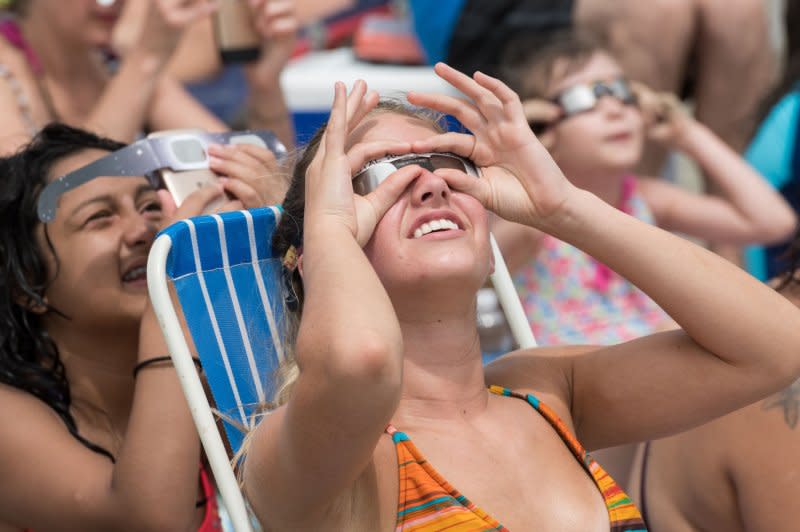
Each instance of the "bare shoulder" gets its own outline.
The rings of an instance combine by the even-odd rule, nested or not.
[[[572,411],[573,363],[575,358],[597,350],[599,347],[588,345],[576,345],[574,346],[542,347],[515,351],[499,358],[485,367],[485,378],[487,385],[495,385],[523,393],[532,393],[546,402],[562,416]]]
[[[0,402],[3,406],[0,410],[0,456],[9,456],[5,451],[17,446],[21,446],[21,452],[27,447],[26,440],[30,438],[50,438],[55,435],[68,433],[64,424],[56,412],[45,403],[32,394],[5,384],[0,384]],[[20,440],[21,435],[25,436]]]

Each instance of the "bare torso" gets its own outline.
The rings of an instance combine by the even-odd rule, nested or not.
[[[780,531],[796,530],[800,515],[797,504],[800,487],[800,466],[795,458],[800,444],[800,380],[780,392],[712,422],[675,436],[649,443],[644,462],[644,447],[640,451],[631,479],[631,492],[645,515],[651,532],[693,532],[723,530],[732,532],[761,530]],[[798,288],[792,287],[784,294],[796,304],[800,303]],[[642,463],[646,463],[646,475],[641,474]]]
[[[395,427],[405,433],[428,461],[455,489],[510,530],[608,531],[609,515],[597,486],[549,423],[527,403],[517,398],[496,396],[491,394],[486,411],[474,417],[444,422],[432,419],[414,425]],[[316,523],[313,529],[382,530],[393,530],[396,525],[398,499],[397,454],[391,439],[387,433],[380,440],[370,465],[351,490],[343,495],[323,523]],[[547,394],[537,394],[551,406],[572,430],[569,414],[561,399]]]

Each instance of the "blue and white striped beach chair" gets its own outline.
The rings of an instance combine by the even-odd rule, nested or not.
[[[239,448],[243,439],[242,428],[250,425],[256,407],[272,399],[274,392],[271,381],[283,358],[282,332],[283,296],[280,258],[272,257],[271,236],[282,212],[278,206],[251,210],[201,216],[181,221],[162,231],[152,246],[148,263],[148,285],[150,296],[226,509],[236,532],[250,532],[252,528],[245,503],[231,467],[230,458]],[[502,257],[492,238],[496,269],[492,280],[518,345],[528,347],[536,344]],[[190,345],[185,337],[170,292],[171,283],[202,364],[217,411],[224,421],[227,446],[218,430],[215,416],[193,362]]]
[[[271,235],[280,217],[278,206],[251,210],[200,216],[179,222],[163,231],[153,245],[148,264],[148,285],[152,302],[163,331],[226,510],[236,531],[251,531],[251,526],[246,507],[231,466],[230,458],[239,448],[243,439],[242,428],[250,425],[254,409],[272,398],[271,379],[283,358],[281,320],[283,305],[279,288],[281,261],[272,257]],[[171,283],[201,362],[215,404],[214,408],[224,420],[227,450],[199,376],[192,361],[192,354],[170,296]]]

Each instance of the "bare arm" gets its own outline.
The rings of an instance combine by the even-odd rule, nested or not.
[[[351,174],[365,159],[350,161],[343,151],[347,133],[377,101],[377,93],[365,95],[366,86],[360,81],[345,104],[345,87],[338,83],[331,118],[320,148],[306,174],[304,235],[302,265],[305,300],[295,356],[301,371],[288,404],[264,420],[254,434],[244,473],[245,489],[254,508],[269,528],[309,529],[331,510],[332,501],[350,485],[369,464],[376,445],[399,400],[403,346],[399,324],[388,295],[361,248],[383,214],[416,175],[410,172],[397,172],[370,195],[362,197],[352,193]],[[383,144],[381,154],[392,146]]]
[[[473,100],[471,104],[449,96],[409,93],[409,101],[455,115],[475,136],[451,133],[414,143],[415,151],[452,151],[473,159],[481,168],[481,180],[453,170],[436,170],[454,188],[472,195],[493,211],[507,219],[530,225],[573,245],[601,261],[634,283],[670,314],[684,330],[656,334],[638,340],[573,357],[565,373],[572,376],[572,396],[568,399],[577,433],[587,448],[599,448],[667,435],[735,409],[788,385],[800,374],[800,310],[785,299],[718,256],[676,236],[624,214],[587,191],[572,186],[530,130],[517,95],[498,80],[476,72],[473,79],[439,63],[436,72]]]
[[[800,370],[796,354],[800,348],[799,314],[796,308],[775,292],[715,255],[688,242],[628,217],[587,194],[583,194],[569,218],[578,224],[560,237],[604,262],[637,285],[667,311],[684,330],[657,334],[597,351],[593,355],[574,358],[573,418],[580,436],[588,448],[600,448],[626,442],[659,437],[684,429],[747,404],[791,382]]]
[[[797,222],[796,215],[780,195],[739,155],[709,129],[692,118],[681,109],[677,99],[668,94],[654,94],[639,86],[638,92],[644,114],[652,121],[649,131],[650,137],[670,148],[683,151],[700,166],[706,177],[714,183],[719,191],[719,196],[693,194],[676,186],[653,179],[642,180],[642,189],[660,227],[694,236],[716,243],[744,244],[757,242],[766,243],[784,240],[792,234]]]
[[[280,76],[294,49],[298,27],[294,1],[276,0],[257,0],[253,4],[256,27],[264,38],[259,61],[244,67],[250,91],[247,104],[248,127],[272,130],[290,151],[294,147],[295,137],[294,129],[289,110],[286,104],[280,82]]]
[[[159,91],[162,75],[185,27],[209,15],[215,7],[213,3],[201,2],[183,5],[165,0],[153,0],[147,8],[133,13],[134,18],[128,23],[140,26],[133,30],[138,37],[137,43],[123,58],[120,69],[108,83],[96,106],[91,112],[82,126],[119,140],[129,142],[134,140],[150,117],[151,104]],[[194,118],[186,117],[183,123],[192,122]]]
[[[505,260],[507,267],[512,275],[516,274],[520,269],[536,257],[539,251],[543,234],[539,231],[531,227],[507,221],[500,218],[494,218],[491,229]]]
[[[209,131],[225,131],[229,129],[227,125],[215,116],[191,95],[186,90],[181,83],[167,75],[162,75],[158,81],[150,106],[147,111],[148,119],[148,125],[154,130],[163,130],[185,128],[200,128]]]
[[[0,466],[4,473],[0,478],[0,521],[39,531],[56,530],[99,530],[142,531],[189,530],[197,524],[198,471],[200,456],[199,441],[174,368],[167,363],[148,366],[137,374],[130,416],[115,464],[104,456],[90,451],[69,434],[63,423],[52,410],[29,394],[0,385]],[[139,361],[166,354],[167,350],[152,309],[148,307],[140,327]],[[182,217],[201,211],[206,204],[220,194],[221,190],[208,188],[195,193],[185,202],[177,216]]]

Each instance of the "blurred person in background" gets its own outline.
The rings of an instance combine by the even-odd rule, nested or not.
[[[747,159],[786,199],[796,212],[800,213],[800,133],[800,2],[793,1],[788,4],[787,17],[787,60],[784,78],[763,106],[765,117],[745,155]],[[771,279],[786,271],[789,265],[784,256],[791,242],[785,241],[767,247],[748,249],[746,255],[748,270],[762,280]]]
[[[207,0],[153,0],[101,2],[94,0],[71,0],[68,4],[46,0],[7,0],[0,30],[0,150],[11,151],[25,142],[47,122],[60,121],[89,129],[123,142],[132,141],[144,131],[192,127],[212,131],[228,128],[187,93],[180,82],[166,71],[186,27],[212,16],[217,4]],[[253,67],[248,79],[252,93],[248,125],[275,131],[290,147],[294,141],[287,110],[276,80],[288,57],[266,53]],[[258,29],[265,38],[265,48],[271,35],[284,32],[285,28],[293,25],[293,12],[283,9],[273,14],[268,0],[254,0],[251,4]]]
[[[684,433],[642,445],[639,459],[631,478],[631,492],[636,499],[651,532],[723,530],[730,532],[795,532],[800,518],[797,504],[800,499],[800,467],[795,460],[800,446],[800,380],[771,397]],[[795,305],[800,306],[800,235],[797,236],[788,259],[788,270],[772,282],[779,292]]]

